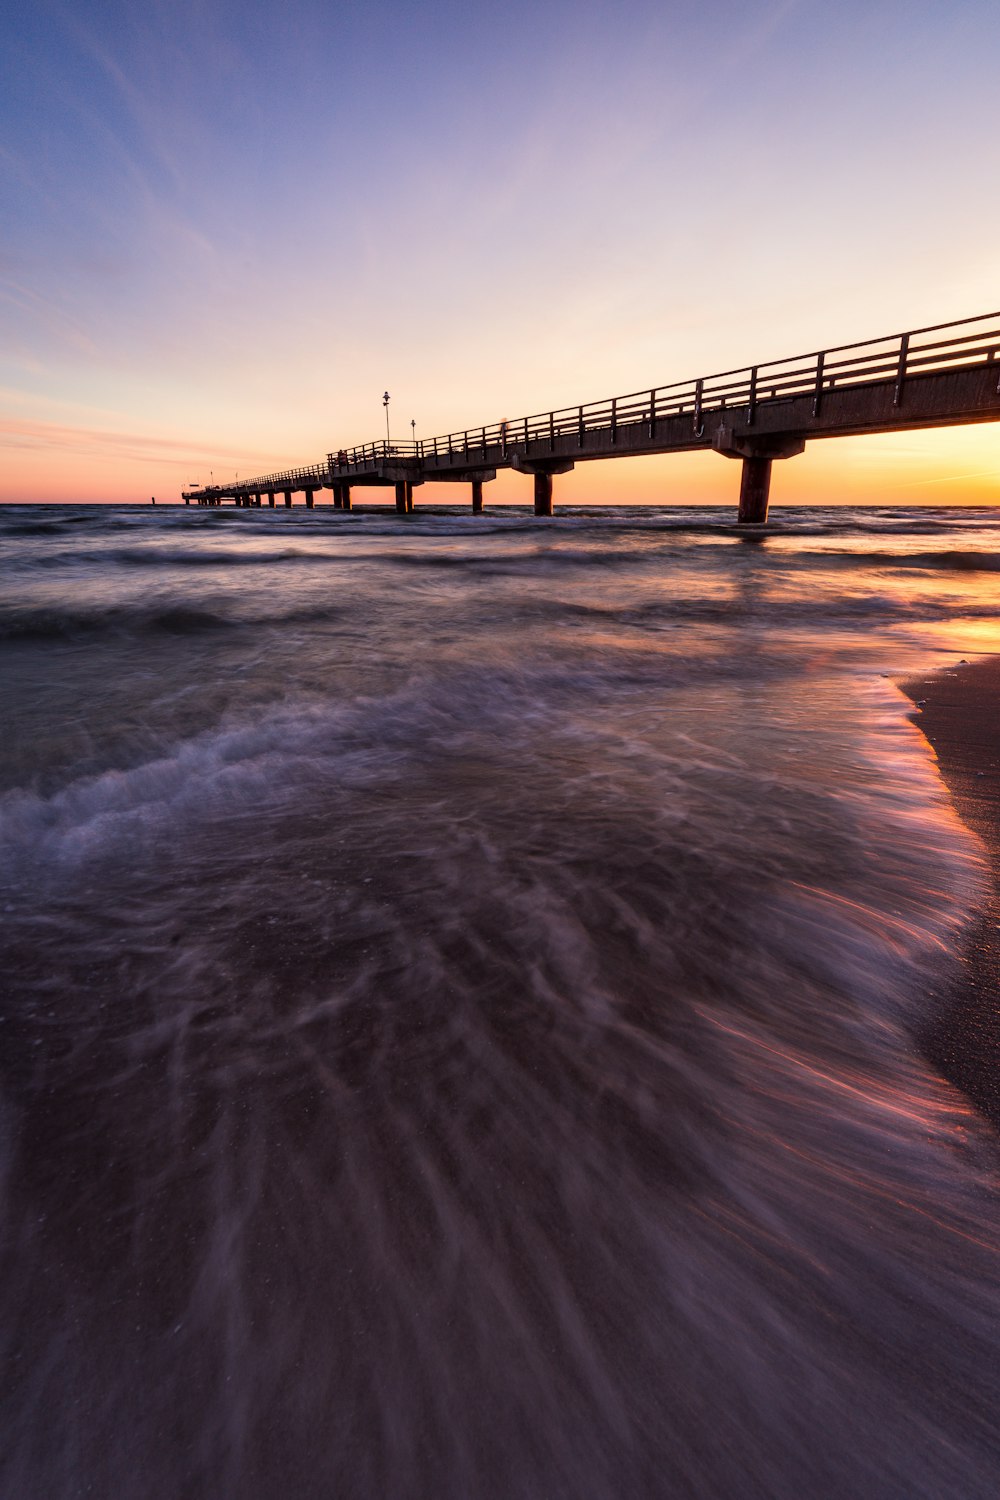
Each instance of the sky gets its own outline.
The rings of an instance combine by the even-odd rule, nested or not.
[[[996,0],[616,0],[345,4],[246,0],[11,0],[0,21],[0,501],[175,500],[188,484],[275,471],[384,434],[383,390],[396,436],[435,434],[988,311],[1000,306],[1000,137],[996,107],[1000,12]],[[1000,423],[942,431],[814,442],[802,457],[774,466],[773,503],[1000,503]],[[708,453],[588,464],[557,480],[557,503],[736,503],[739,466]],[[530,501],[530,478],[505,473],[487,490],[487,502]],[[421,499],[455,499],[452,489],[425,487]]]

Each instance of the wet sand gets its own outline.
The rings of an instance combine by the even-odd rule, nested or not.
[[[969,932],[963,980],[946,1000],[923,1042],[927,1057],[954,1083],[963,1090],[978,1109],[1000,1129],[1000,657],[993,657],[901,685],[918,706],[914,719],[935,750],[943,777],[963,820],[981,838],[989,861],[990,881],[987,901]]]

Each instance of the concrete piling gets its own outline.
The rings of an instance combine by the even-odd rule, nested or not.
[[[483,510],[483,483],[480,479],[471,481],[472,501],[472,514],[482,514]]]
[[[742,524],[764,524],[767,519],[772,460],[769,456],[754,455],[743,457],[739,500],[738,522]]]
[[[534,515],[547,517],[552,515],[552,500],[553,482],[551,473],[537,472],[534,475]]]

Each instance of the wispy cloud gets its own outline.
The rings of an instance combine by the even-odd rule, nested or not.
[[[186,467],[193,463],[218,462],[257,464],[262,467],[274,461],[274,455],[249,452],[245,449],[211,448],[200,442],[141,433],[15,419],[0,419],[0,448],[73,452],[91,457],[122,458]]]

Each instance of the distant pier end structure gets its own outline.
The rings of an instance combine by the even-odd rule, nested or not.
[[[310,509],[318,491],[331,490],[334,509],[351,510],[353,488],[392,487],[398,513],[412,513],[414,490],[426,481],[469,484],[473,513],[482,511],[484,486],[504,467],[531,477],[536,516],[553,514],[553,480],[580,462],[705,449],[742,462],[738,517],[742,524],[766,522],[772,463],[799,455],[809,440],[1000,420],[1000,312],[972,318],[713,375],[417,441],[376,441],[330,453],[315,465],[184,493],[184,501],[213,506],[230,499],[238,506],[274,506],[277,493],[290,508],[293,494],[302,493]]]

